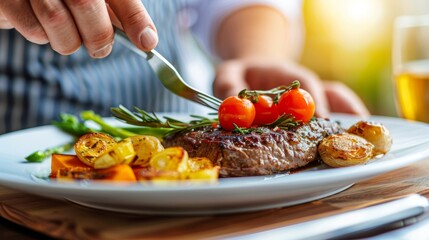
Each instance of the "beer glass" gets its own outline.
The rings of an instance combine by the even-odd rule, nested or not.
[[[399,115],[407,119],[412,120],[427,122],[429,123],[429,15],[422,15],[418,16],[402,16],[397,18],[394,25],[393,48],[392,58],[393,62],[393,75],[396,92],[396,104]]]

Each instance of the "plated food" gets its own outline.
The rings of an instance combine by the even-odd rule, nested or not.
[[[102,133],[87,133],[79,138],[73,147],[77,155],[55,154],[52,155],[51,166],[51,177],[60,180],[93,180],[128,181],[134,182],[140,180],[183,180],[187,179],[198,180],[207,180],[209,181],[218,179],[219,167],[213,165],[209,159],[203,157],[189,158],[187,151],[180,147],[172,147],[164,149],[160,141],[155,137],[139,135],[123,139],[118,142],[109,135]]]
[[[349,129],[344,129],[339,123],[324,119],[314,118],[315,105],[311,95],[299,88],[299,83],[295,82],[289,86],[280,87],[266,91],[244,90],[237,95],[226,99],[220,106],[217,118],[194,116],[194,120],[187,122],[166,117],[164,122],[154,115],[137,108],[133,112],[121,106],[112,110],[114,116],[129,124],[139,126],[132,128],[121,128],[109,125],[93,112],[83,112],[82,120],[92,120],[101,127],[95,130],[87,127],[81,122],[69,116],[63,116],[62,121],[56,123],[61,129],[80,136],[74,147],[79,164],[74,166],[57,162],[69,158],[56,154],[52,159],[52,176],[61,179],[119,179],[135,181],[140,180],[169,180],[196,179],[213,181],[219,177],[229,177],[270,175],[289,171],[319,160],[330,167],[343,167],[366,163],[378,155],[386,153],[391,147],[392,139],[387,129],[381,123],[365,122],[358,122]]]
[[[225,130],[220,127],[216,128],[209,126],[189,131],[177,133],[166,137],[162,143],[166,146],[180,146],[186,149],[190,156],[205,156],[211,160],[216,166],[220,166],[220,176],[225,177],[248,176],[267,175],[285,172],[289,170],[304,166],[318,158],[318,152],[317,147],[322,139],[332,134],[339,133],[343,131],[339,124],[321,119],[316,119],[309,122],[288,129],[280,128],[258,127],[249,132],[245,133],[234,132]]]

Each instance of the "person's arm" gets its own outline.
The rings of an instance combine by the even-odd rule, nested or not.
[[[156,29],[149,15],[140,0],[81,0],[77,1],[73,0],[54,0],[46,1],[36,0],[32,1],[22,0],[2,0],[0,3],[0,29],[7,29],[14,28],[30,41],[39,44],[43,44],[50,43],[52,49],[61,54],[66,55],[73,53],[83,44],[91,56],[95,58],[101,58],[106,56],[111,52],[114,38],[114,31],[112,25],[112,21],[119,27],[123,28],[133,43],[142,50],[151,50],[157,45],[158,39]]]
[[[215,35],[215,49],[218,56],[225,60],[231,60],[225,62],[218,67],[217,78],[215,82],[215,94],[223,98],[237,93],[244,88],[259,89],[267,89],[282,85],[288,84],[295,80],[300,80],[302,87],[310,92],[318,105],[317,110],[317,114],[323,117],[328,116],[329,109],[327,100],[324,93],[322,84],[318,77],[310,71],[292,62],[284,64],[290,60],[287,57],[292,45],[291,27],[290,23],[285,15],[273,7],[261,5],[254,5],[245,7],[234,12],[223,19]]]
[[[252,58],[256,57],[260,58],[281,59],[285,59],[288,55],[288,51],[290,51],[290,38],[293,37],[290,33],[290,24],[284,14],[278,10],[268,6],[257,5],[245,7],[234,12],[225,18],[221,23],[215,36],[215,50],[218,56],[223,59]]]
[[[216,78],[213,85],[215,95],[222,98],[237,94],[241,89],[268,89],[289,84],[295,80],[300,80],[302,88],[311,93],[316,103],[316,115],[320,117],[328,117],[331,110],[365,116],[370,114],[362,102],[352,90],[345,91],[345,84],[324,84],[315,73],[298,64],[288,57],[294,49],[292,27],[292,22],[280,11],[273,7],[258,4],[251,6],[246,6],[231,13],[223,19],[214,35],[214,52],[223,60],[217,68]]]

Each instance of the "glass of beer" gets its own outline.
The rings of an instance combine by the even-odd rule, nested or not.
[[[393,72],[396,90],[396,104],[399,115],[407,119],[412,120],[427,122],[429,123],[429,15],[422,15],[420,16],[401,16],[396,19],[394,28],[393,47],[393,52],[392,56],[393,62]]]

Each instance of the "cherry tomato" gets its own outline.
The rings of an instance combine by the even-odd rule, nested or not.
[[[218,111],[218,115],[220,124],[224,129],[230,131],[234,129],[234,123],[241,128],[249,128],[252,124],[255,117],[255,108],[253,104],[250,100],[244,98],[240,98],[236,96],[232,96],[225,99],[221,104]]]
[[[277,104],[274,104],[273,100],[270,96],[264,95],[259,95],[258,98],[258,102],[254,103],[256,113],[255,118],[253,124],[256,125],[262,125],[269,124],[275,121],[279,116],[278,110],[277,108]]]
[[[299,88],[295,88],[282,94],[279,100],[278,104],[278,108],[279,114],[290,114],[294,116],[295,120],[300,120],[304,122],[309,122],[313,116],[315,111],[315,104],[313,99],[311,95],[306,91]]]

